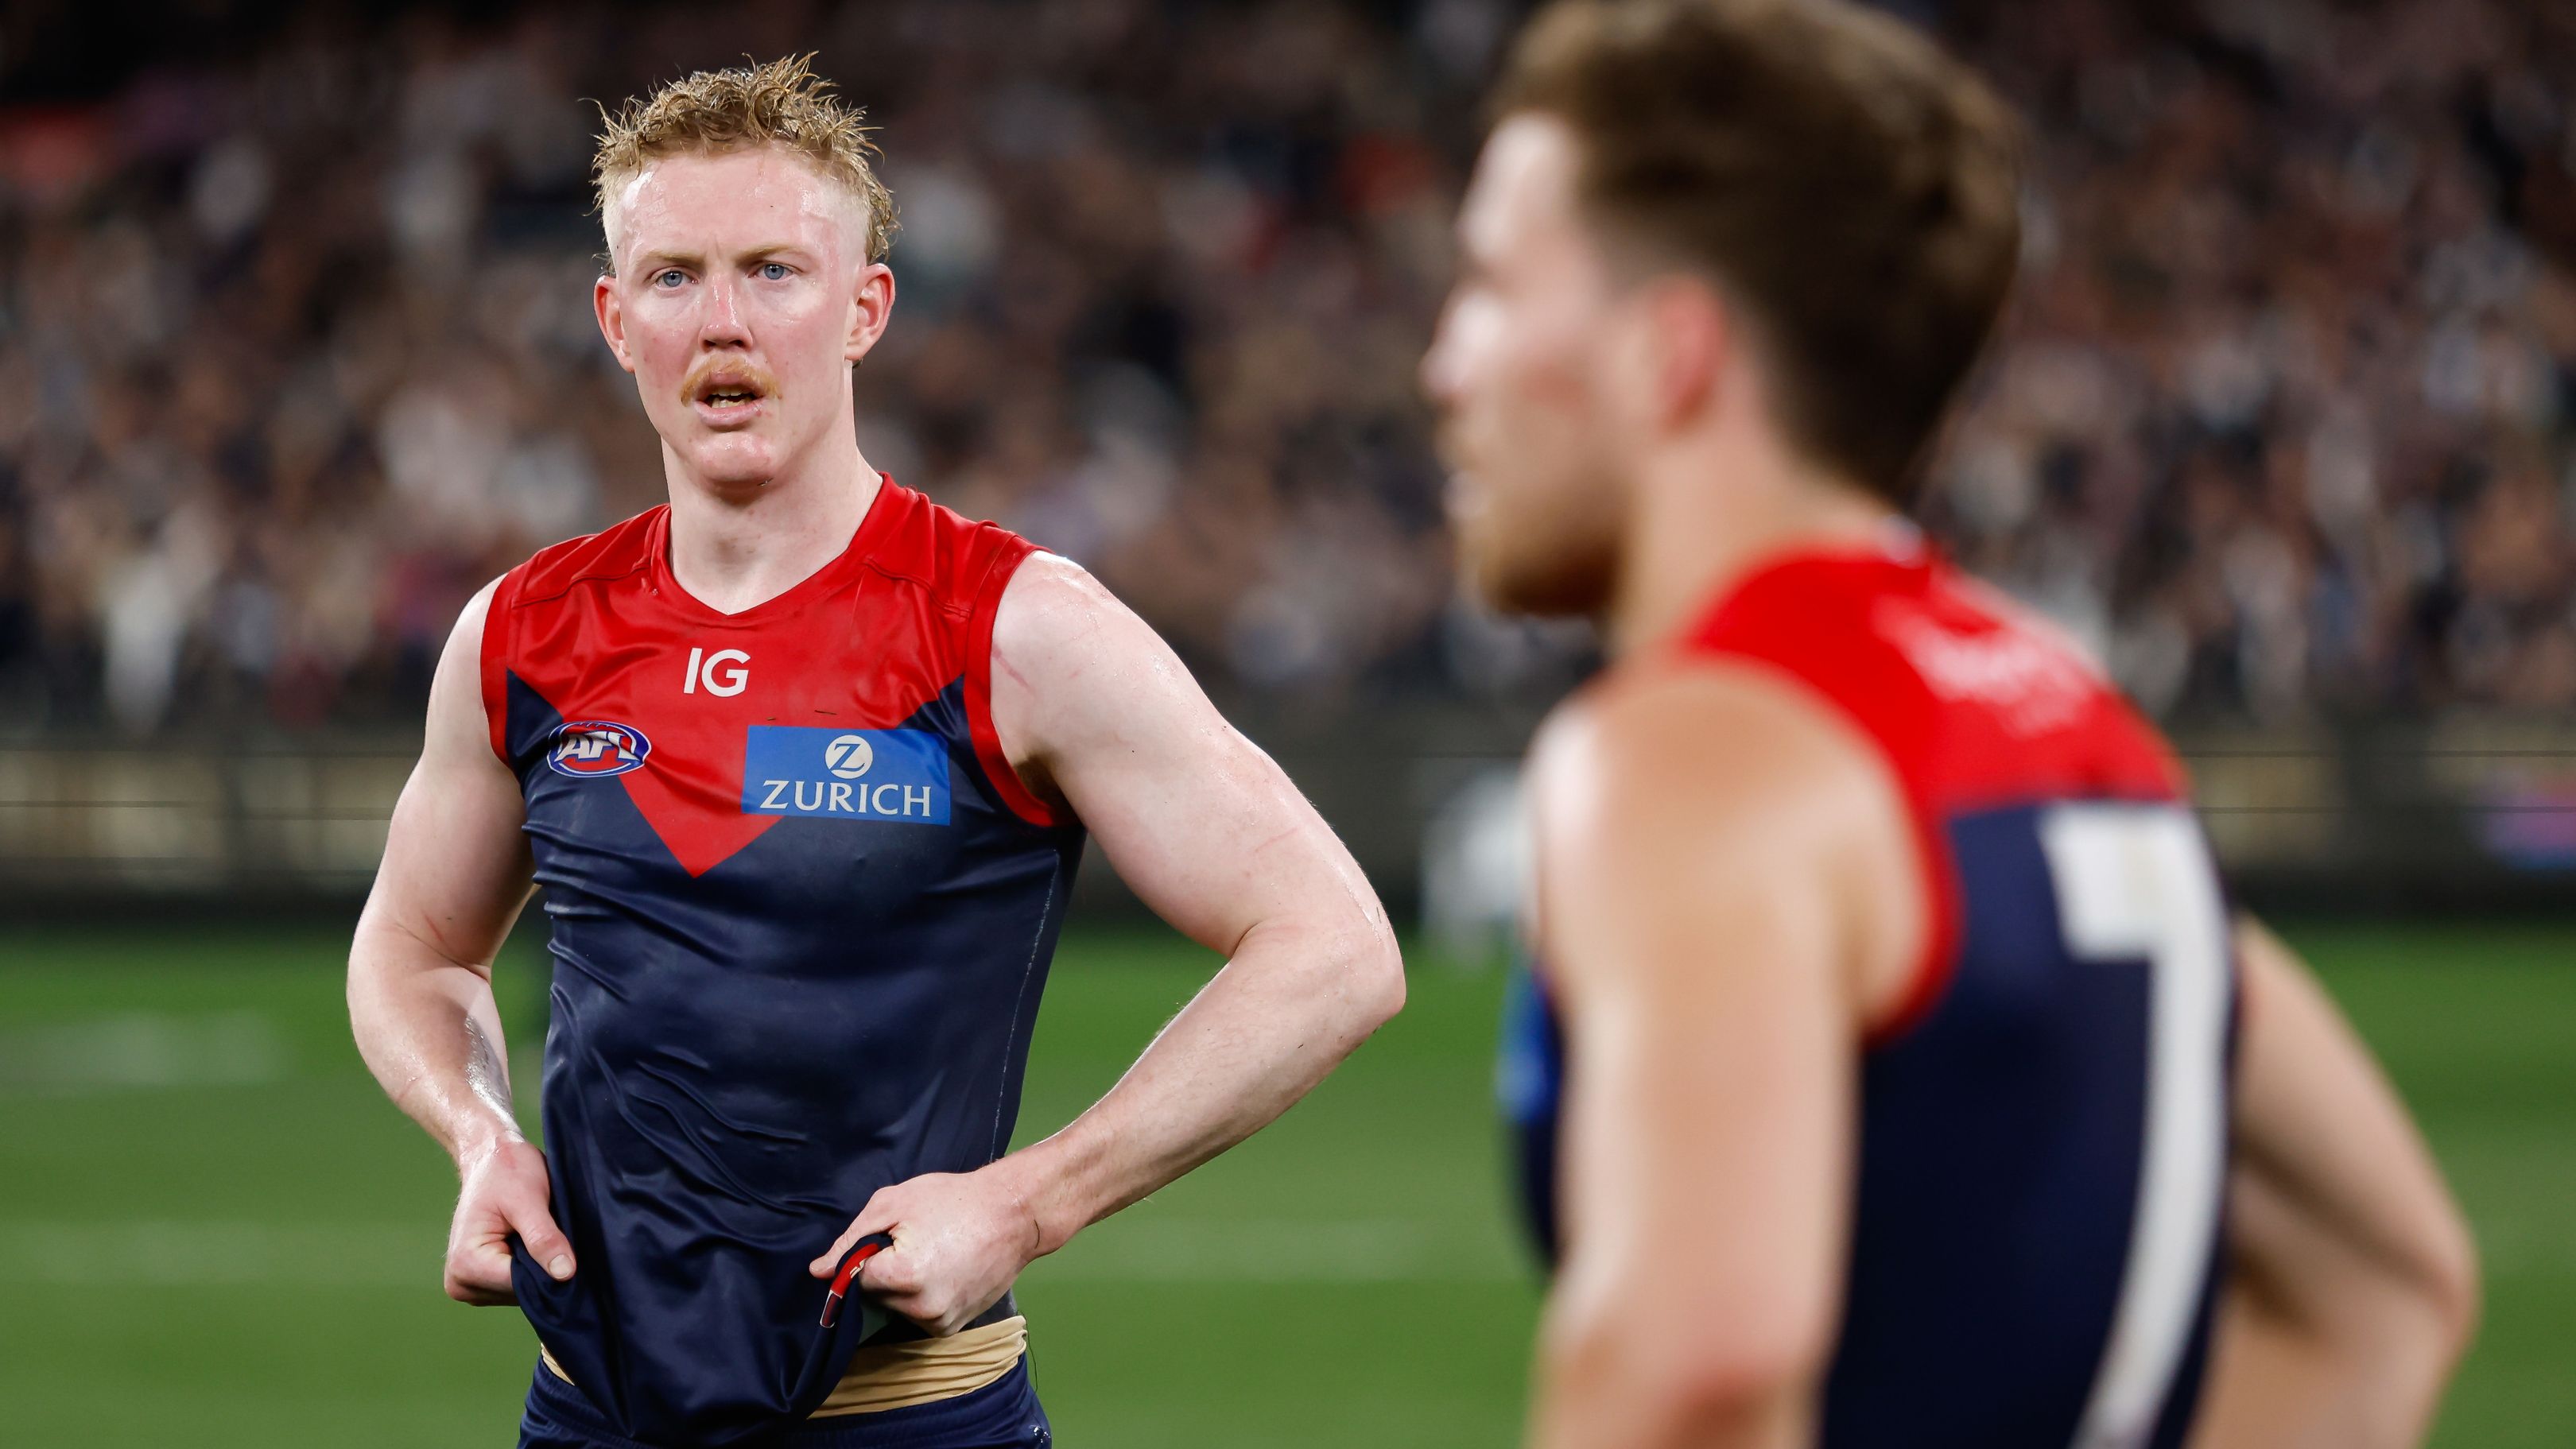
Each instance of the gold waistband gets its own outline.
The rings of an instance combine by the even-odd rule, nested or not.
[[[1026,1347],[1026,1317],[1016,1316],[944,1337],[862,1347],[854,1356],[846,1373],[814,1414],[814,1418],[878,1412],[957,1398],[999,1380],[1019,1361]],[[541,1346],[543,1364],[566,1383],[572,1382],[557,1361]]]
[[[1015,1316],[948,1336],[859,1348],[846,1374],[815,1413],[815,1417],[883,1411],[958,1397],[994,1382],[1009,1372],[1026,1351],[1026,1317]]]

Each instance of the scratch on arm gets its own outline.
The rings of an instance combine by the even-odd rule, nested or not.
[[[482,1027],[469,1016],[464,1024],[468,1043],[468,1058],[465,1071],[469,1088],[476,1097],[496,1109],[506,1118],[514,1118],[512,1094],[505,1063]]]

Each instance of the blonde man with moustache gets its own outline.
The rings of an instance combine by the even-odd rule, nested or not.
[[[599,326],[660,436],[670,502],[600,534],[547,548],[471,600],[438,667],[422,758],[394,813],[385,860],[353,946],[348,989],[358,1043],[390,1095],[454,1156],[463,1181],[445,1266],[451,1297],[524,1309],[544,1349],[522,1416],[522,1445],[964,1449],[1049,1442],[1009,1288],[1026,1264],[1252,1133],[1297,1100],[1400,1005],[1403,975],[1383,911],[1347,852],[1271,761],[1222,720],[1163,642],[1079,568],[995,527],[960,518],[867,466],[854,436],[853,370],[890,324],[892,207],[858,118],[797,60],[681,79],[610,121],[595,166],[610,267],[594,287]],[[1054,1136],[1007,1156],[1033,1018],[1085,835],[1163,918],[1228,961],[1103,1099]],[[542,1154],[517,1132],[489,972],[533,882],[546,885],[553,970]]]

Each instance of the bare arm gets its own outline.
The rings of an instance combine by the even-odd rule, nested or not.
[[[2371,1449],[2420,1443],[2476,1317],[2477,1273],[2470,1236],[2405,1108],[2317,982],[2277,938],[2249,921],[2238,932],[2246,1001],[2229,1200],[2230,1282],[2223,1299],[2210,1394],[2194,1442],[2198,1449]]]
[[[465,1183],[449,1247],[446,1290],[464,1302],[511,1302],[507,1234],[517,1231],[540,1260],[571,1273],[570,1250],[548,1215],[543,1160],[520,1134],[512,1114],[505,1044],[489,978],[493,960],[530,890],[531,866],[521,829],[523,805],[516,783],[491,750],[480,698],[479,645],[492,591],[489,586],[468,604],[443,652],[433,684],[422,756],[397,803],[380,869],[353,939],[346,990],[359,1051],[389,1096],[451,1154]]]
[[[1101,1101],[1056,1135],[1018,1155],[1016,1165],[1049,1252],[1085,1226],[1154,1191],[1275,1119],[1400,1007],[1404,984],[1395,941],[1377,897],[1344,847],[1277,766],[1217,713],[1161,639],[1074,565],[1044,555],[1027,563],[1004,598],[995,647],[995,711],[1005,744],[1019,740],[1034,774],[1073,806],[1125,880],[1163,919],[1228,962]]]
[[[1069,804],[1131,887],[1167,922],[1229,960],[1103,1099],[1058,1133],[966,1178],[922,1178],[881,1192],[814,1269],[826,1277],[859,1235],[895,1226],[898,1247],[868,1264],[863,1282],[892,1306],[937,1330],[956,1326],[994,1300],[1027,1261],[1057,1249],[1084,1227],[1149,1194],[1259,1129],[1295,1102],[1401,1006],[1404,987],[1399,953],[1381,905],[1348,852],[1274,763],[1222,719],[1165,643],[1079,567],[1042,554],[1022,564],[999,606],[993,648],[993,715],[1003,746],[1033,790]],[[1009,1204],[1009,1226],[960,1235],[944,1249],[929,1222],[982,1220],[988,1199]]]
[[[1886,991],[1920,933],[1921,904],[1882,884],[1913,875],[1894,788],[1839,729],[1764,681],[1697,672],[1614,685],[1548,730],[1533,767],[1542,878],[1539,921],[1551,986],[1564,1010],[1568,1067],[1562,1204],[1569,1246],[1542,1327],[1531,1442],[1546,1449],[1783,1449],[1813,1443],[1813,1396],[1835,1333],[1848,1230],[1861,1003]]]

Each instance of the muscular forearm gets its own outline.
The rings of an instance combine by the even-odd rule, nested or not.
[[[1545,1396],[1532,1418],[1531,1449],[1804,1449],[1813,1443],[1809,1414],[1787,1401],[1715,1402],[1695,1400],[1679,1387],[1644,1396],[1605,1384],[1596,1386],[1567,1384]]]
[[[1052,1252],[1082,1228],[1150,1194],[1268,1124],[1318,1083],[1399,1007],[1403,981],[1393,939],[1380,921],[1345,928],[1320,930],[1282,923],[1248,932],[1225,967],[1164,1030],[1111,1092],[1065,1129],[997,1164],[1036,1223],[1038,1253]]]
[[[2239,1284],[2223,1304],[2210,1388],[2192,1441],[2194,1449],[2410,1449],[2424,1440],[2454,1356],[2458,1335],[2431,1303],[2392,1293],[2377,1303],[2349,1302],[2334,1325],[2308,1323]]]
[[[518,1246],[555,1281],[567,1280],[576,1270],[576,1253],[549,1213],[550,1178],[543,1156],[519,1131],[513,1116],[505,1048],[485,962],[462,961],[415,933],[386,923],[372,907],[357,929],[347,985],[354,1033],[366,1061],[390,1097],[448,1151],[460,1172],[460,1194],[448,1237],[443,1286],[449,1297],[478,1306],[516,1303],[514,1249]]]
[[[1530,1449],[1801,1449],[1813,1443],[1811,1395],[1778,1361],[1740,1363],[1701,1352],[1689,1325],[1655,1329],[1648,1314],[1605,1323],[1598,1314],[1589,1328],[1568,1325],[1562,1313],[1552,1313],[1542,1343],[1529,1436]]]
[[[2237,937],[2244,976],[2244,1028],[2227,1218],[2231,1276],[2219,1323],[2209,1389],[2194,1442],[2198,1449],[2396,1449],[2422,1442],[2450,1371],[2475,1329],[2478,1293],[2475,1249],[2464,1223],[2406,1110],[2325,992],[2283,943],[2248,920]]]
[[[353,946],[347,989],[353,1029],[361,1054],[390,1098],[462,1164],[495,1142],[518,1140],[501,1026],[487,975],[444,956],[405,932],[370,921],[362,924]]]

